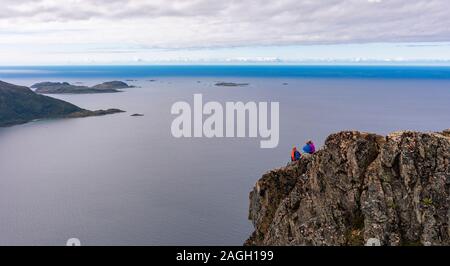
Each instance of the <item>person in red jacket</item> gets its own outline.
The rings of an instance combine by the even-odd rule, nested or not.
[[[295,146],[292,148],[291,155],[291,160],[292,162],[297,161],[300,159],[301,155],[300,153]]]

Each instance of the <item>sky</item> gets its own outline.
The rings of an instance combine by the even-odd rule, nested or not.
[[[384,64],[450,64],[450,1],[444,0],[270,0],[85,0],[0,0],[0,65],[137,64],[209,64],[213,63],[276,64],[327,64],[344,63],[365,64],[369,63]]]

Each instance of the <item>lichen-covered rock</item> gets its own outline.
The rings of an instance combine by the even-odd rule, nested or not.
[[[255,228],[252,238],[259,239],[261,240],[271,223],[278,206],[289,194],[297,183],[299,178],[306,172],[310,159],[304,157],[302,160],[291,163],[286,167],[270,171],[263,175],[261,179],[257,181],[254,190],[250,193],[250,197],[249,219],[252,220]],[[251,242],[246,243],[251,245]]]
[[[257,183],[250,195],[250,209],[249,216],[255,227],[255,231],[245,244],[250,245],[363,245],[371,238],[377,239],[384,245],[450,245],[450,213],[449,209],[450,177],[450,137],[447,130],[441,133],[397,132],[384,137],[374,134],[348,131],[330,135],[327,139],[323,148],[311,157],[289,166],[268,172]]]

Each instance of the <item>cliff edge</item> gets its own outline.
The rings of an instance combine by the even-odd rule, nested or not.
[[[439,133],[424,133],[408,131],[394,132],[385,137],[379,135],[354,131],[349,131],[332,134],[326,139],[324,147],[311,156],[303,158],[299,161],[282,168],[270,171],[259,180],[250,194],[249,218],[256,229],[244,245],[364,245],[369,241],[375,241],[382,245],[450,245],[450,129]]]

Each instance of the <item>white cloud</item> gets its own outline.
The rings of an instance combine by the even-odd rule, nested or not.
[[[427,42],[450,41],[450,17],[447,12],[450,8],[450,0],[329,0],[323,1],[301,0],[248,0],[226,1],[194,0],[9,0],[0,0],[2,7],[0,11],[0,49],[13,49],[33,53],[49,50],[56,52],[85,52],[90,49],[133,50],[159,48],[169,49],[215,47],[268,46],[353,43],[393,42]]]

